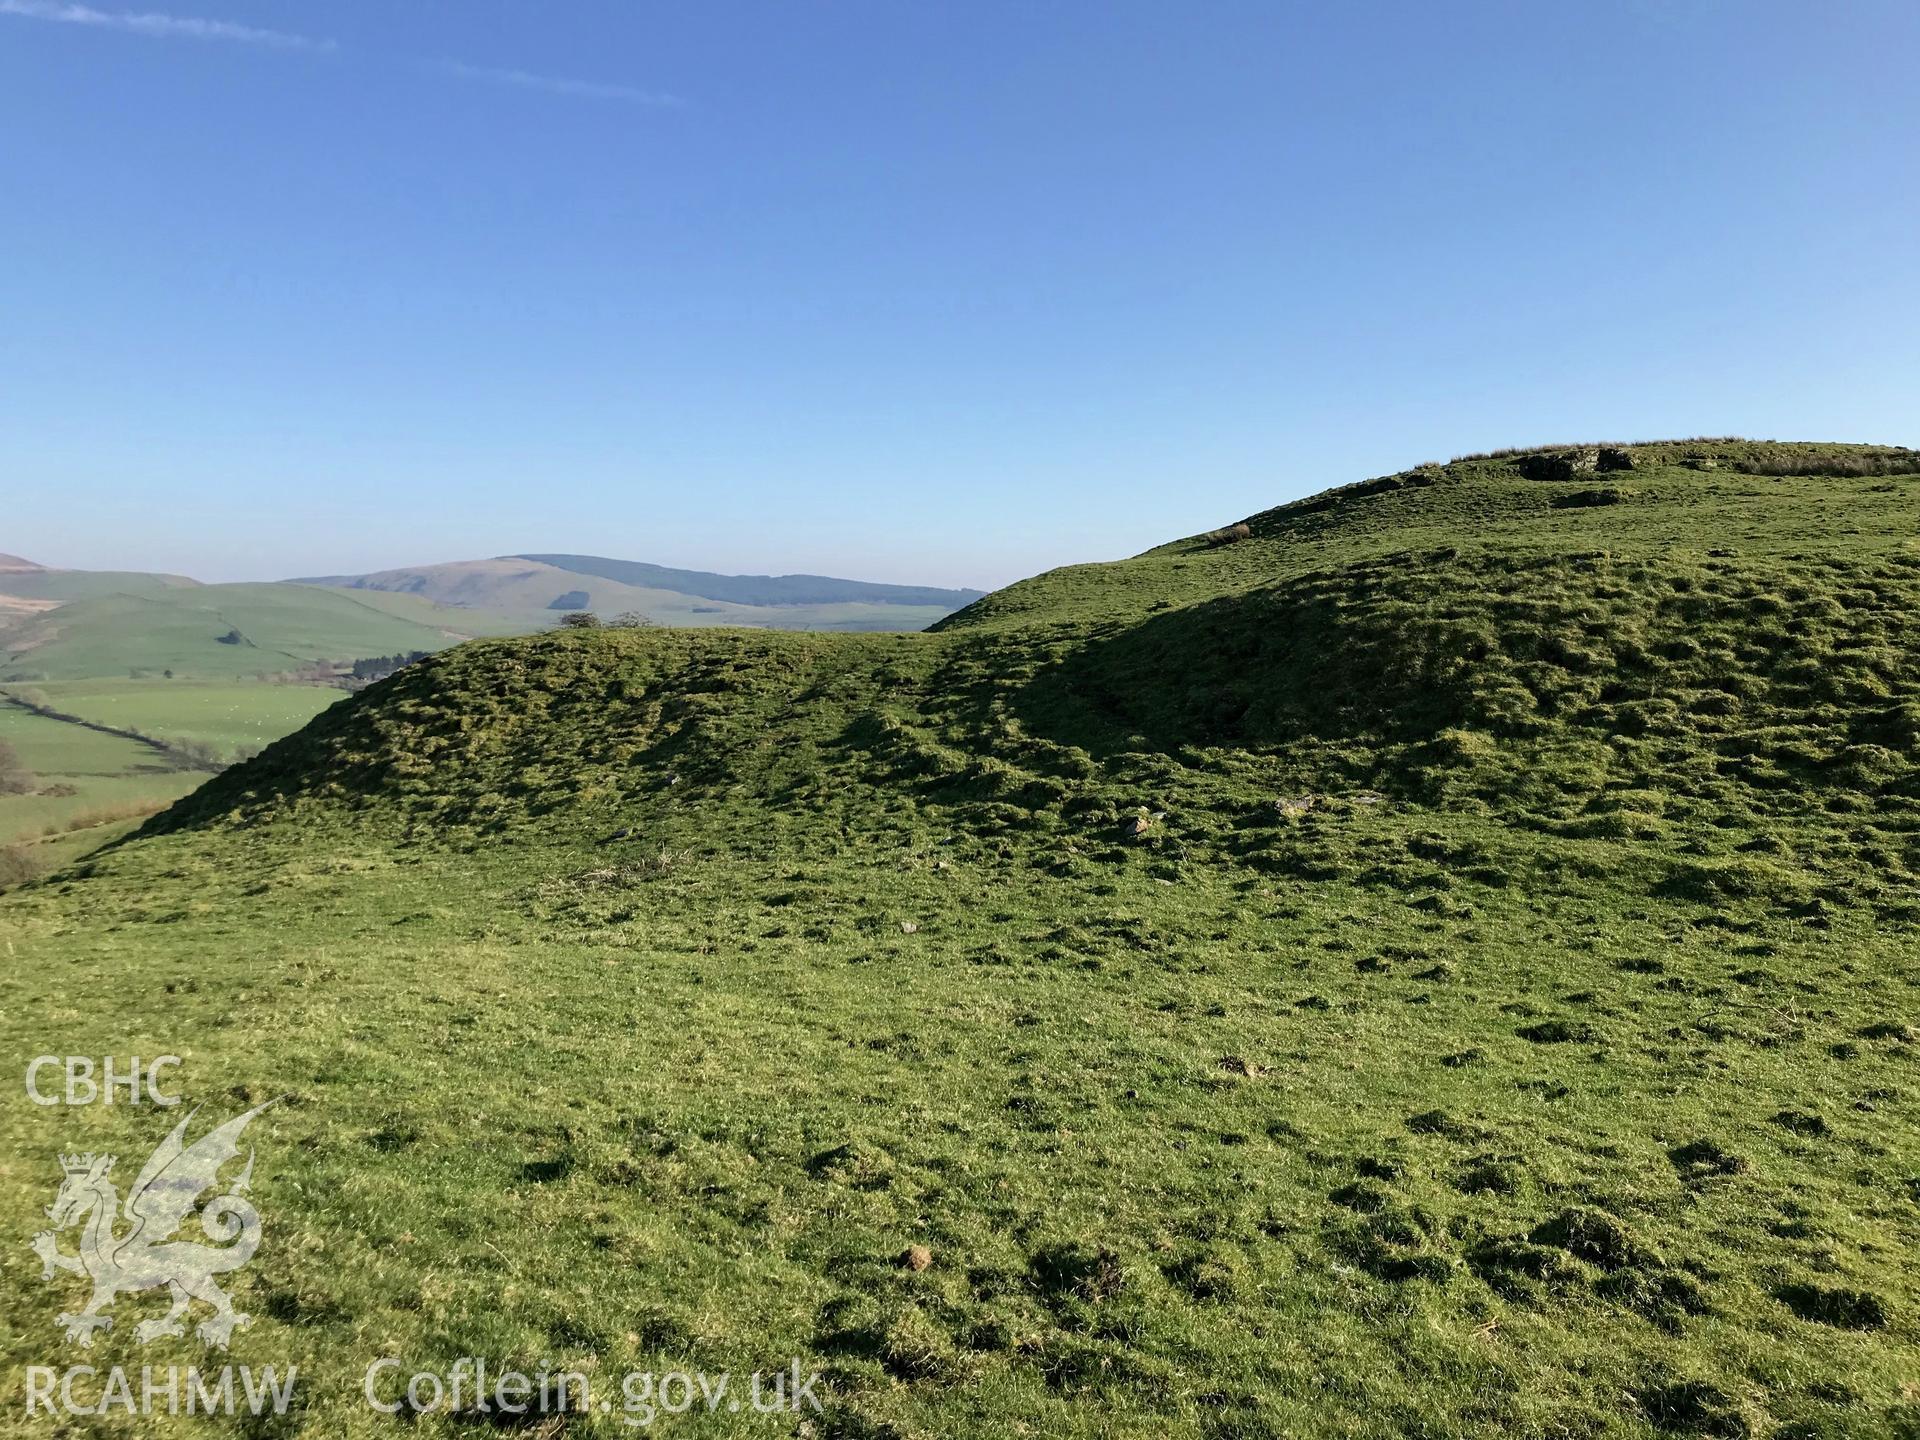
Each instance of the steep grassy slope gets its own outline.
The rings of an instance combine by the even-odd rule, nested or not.
[[[357,1386],[375,1352],[441,1370],[460,1354],[563,1361],[606,1381],[632,1369],[820,1369],[828,1435],[1907,1436],[1920,1424],[1912,1358],[1920,1341],[1920,1106],[1916,1106],[1920,688],[1920,455],[1882,450],[1699,442],[1634,448],[1624,473],[1507,455],[1419,469],[1250,517],[1245,540],[1184,540],[1126,562],[1058,571],[985,598],[928,635],[594,632],[461,645],[337,707],[75,871],[0,900],[17,965],[0,988],[0,1032],[15,1054],[61,1048],[189,1053],[183,1089],[221,1105],[291,1093],[260,1127],[256,1191],[275,1225],[243,1291],[260,1319],[235,1356],[300,1360],[312,1377],[299,1434],[375,1434]],[[2,1111],[7,1149],[0,1208],[37,1217],[68,1130],[16,1097]],[[42,1364],[60,1294],[30,1286],[9,1356]],[[152,1145],[154,1124],[124,1110],[89,1115],[89,1147]],[[788,1433],[721,1414],[675,1421],[685,1434]],[[578,1433],[618,1433],[618,1412],[557,1419]],[[478,1419],[431,1416],[424,1433],[467,1433]]]

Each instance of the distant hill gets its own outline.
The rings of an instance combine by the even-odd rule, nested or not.
[[[10,556],[0,556],[0,594],[18,599],[62,604],[73,600],[113,594],[150,595],[178,589],[198,587],[199,582],[185,576],[147,572],[101,571],[48,568]]]
[[[978,598],[984,592],[884,585],[814,576],[733,577],[599,557],[560,555],[518,555],[402,568],[366,574],[311,577],[294,583],[367,591],[412,594],[442,605],[482,608],[548,623],[567,610],[589,610],[605,618],[637,612],[661,624],[686,627],[720,626],[814,630],[920,630]]]
[[[162,676],[226,679],[287,674],[318,661],[345,661],[441,649],[463,639],[549,629],[568,611],[590,610],[605,619],[638,613],[661,625],[681,627],[738,626],[789,630],[908,631],[924,629],[980,596],[982,592],[873,584],[812,576],[731,577],[596,557],[511,556],[283,582],[205,585],[188,577],[166,573],[53,569],[13,554],[0,554],[0,682]]]
[[[4,626],[20,616],[51,608],[57,602],[30,596],[14,595],[0,588],[0,626]],[[41,573],[44,567],[16,556],[0,553],[0,581]]]
[[[936,606],[951,610],[963,607],[987,593],[979,590],[890,585],[805,574],[777,576],[730,576],[593,556],[558,554],[528,554],[517,557],[580,574],[595,576],[634,586],[673,591],[704,598],[751,606],[823,605],[856,602],[891,605]]]
[[[575,579],[550,567],[509,557],[405,567],[363,574],[308,577],[288,583],[353,590],[413,595],[436,604],[467,608],[492,608],[515,611],[550,611],[557,608],[552,602],[575,587]]]

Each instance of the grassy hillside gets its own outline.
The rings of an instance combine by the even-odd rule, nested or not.
[[[762,577],[727,577],[582,556],[518,556],[404,568],[355,576],[321,577],[306,583],[347,588],[359,595],[372,592],[414,595],[446,606],[475,607],[513,615],[528,629],[549,625],[568,610],[590,610],[604,619],[637,612],[662,625],[693,627],[735,626],[814,630],[919,630],[952,612],[979,592],[923,590],[803,576],[770,581]]]
[[[287,1092],[252,1133],[269,1240],[237,1289],[260,1322],[234,1342],[237,1360],[299,1359],[311,1382],[300,1434],[374,1434],[357,1386],[371,1350],[442,1370],[461,1354],[561,1361],[603,1380],[633,1369],[772,1370],[794,1356],[825,1376],[819,1436],[1900,1436],[1919,1428],[1920,1248],[1920,892],[1920,454],[1726,441],[1464,459],[1329,492],[1123,562],[1059,570],[982,599],[926,635],[593,631],[463,644],[350,699],[83,865],[0,900],[15,967],[0,982],[0,1036],[23,1054],[57,1012],[75,1054],[165,1046],[192,1057],[182,1086],[222,1110]],[[37,1216],[71,1131],[17,1096],[5,1103],[0,1205]],[[5,1263],[25,1300],[7,1360],[38,1363],[67,1292],[41,1286],[24,1250]],[[151,1147],[156,1124],[122,1108],[88,1115],[89,1146]],[[751,1433],[724,1414],[674,1421],[689,1436]],[[620,1434],[618,1413],[552,1419],[571,1433]],[[123,1325],[88,1359],[136,1361]]]
[[[39,613],[54,608],[57,602],[21,597],[0,593],[0,628],[28,615]]]
[[[165,589],[142,595],[116,593],[75,600],[0,630],[0,680],[16,681],[159,676],[169,670],[182,677],[237,679],[288,672],[318,659],[342,660],[435,649],[475,633],[497,633],[513,624],[507,619],[449,611],[411,597],[383,597],[374,603],[335,590],[280,584],[232,584]]]
[[[183,589],[197,588],[199,583],[186,577],[142,572],[55,570],[32,566],[11,568],[0,565],[0,595],[23,601],[64,604],[70,601],[111,596],[153,596]]]

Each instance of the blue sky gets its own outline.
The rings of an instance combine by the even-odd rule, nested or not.
[[[58,565],[173,569],[209,579],[268,578],[523,551],[586,551],[725,571],[806,570],[912,582],[994,585],[1058,563],[1116,557],[1321,488],[1476,448],[1563,439],[1726,433],[1920,443],[1920,17],[1912,0],[1811,5],[1732,0],[1408,4],[1099,0],[654,5],[637,0],[139,0],[0,0],[0,548]]]

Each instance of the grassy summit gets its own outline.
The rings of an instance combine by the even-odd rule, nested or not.
[[[1920,1116],[1915,866],[1920,859],[1920,454],[1881,448],[1708,441],[1469,458],[1336,490],[1122,562],[1055,571],[984,598],[925,635],[593,631],[460,645],[338,706],[80,868],[0,900],[12,962],[0,1003],[10,1053],[183,1053],[182,1088],[220,1110],[290,1091],[255,1127],[267,1241],[235,1292],[261,1322],[234,1342],[236,1358],[297,1358],[312,1379],[299,1434],[374,1434],[358,1379],[376,1353],[434,1369],[471,1354],[590,1370],[819,1368],[831,1435],[1908,1435],[1920,1421]],[[0,1212],[37,1218],[77,1123],[9,1100]],[[5,1342],[10,1363],[45,1363],[59,1297],[15,1247],[25,1319]],[[88,1148],[149,1149],[163,1127],[124,1108],[85,1114]],[[776,1422],[721,1416],[673,1421],[679,1434],[791,1433]],[[120,1326],[100,1354],[142,1360]]]

